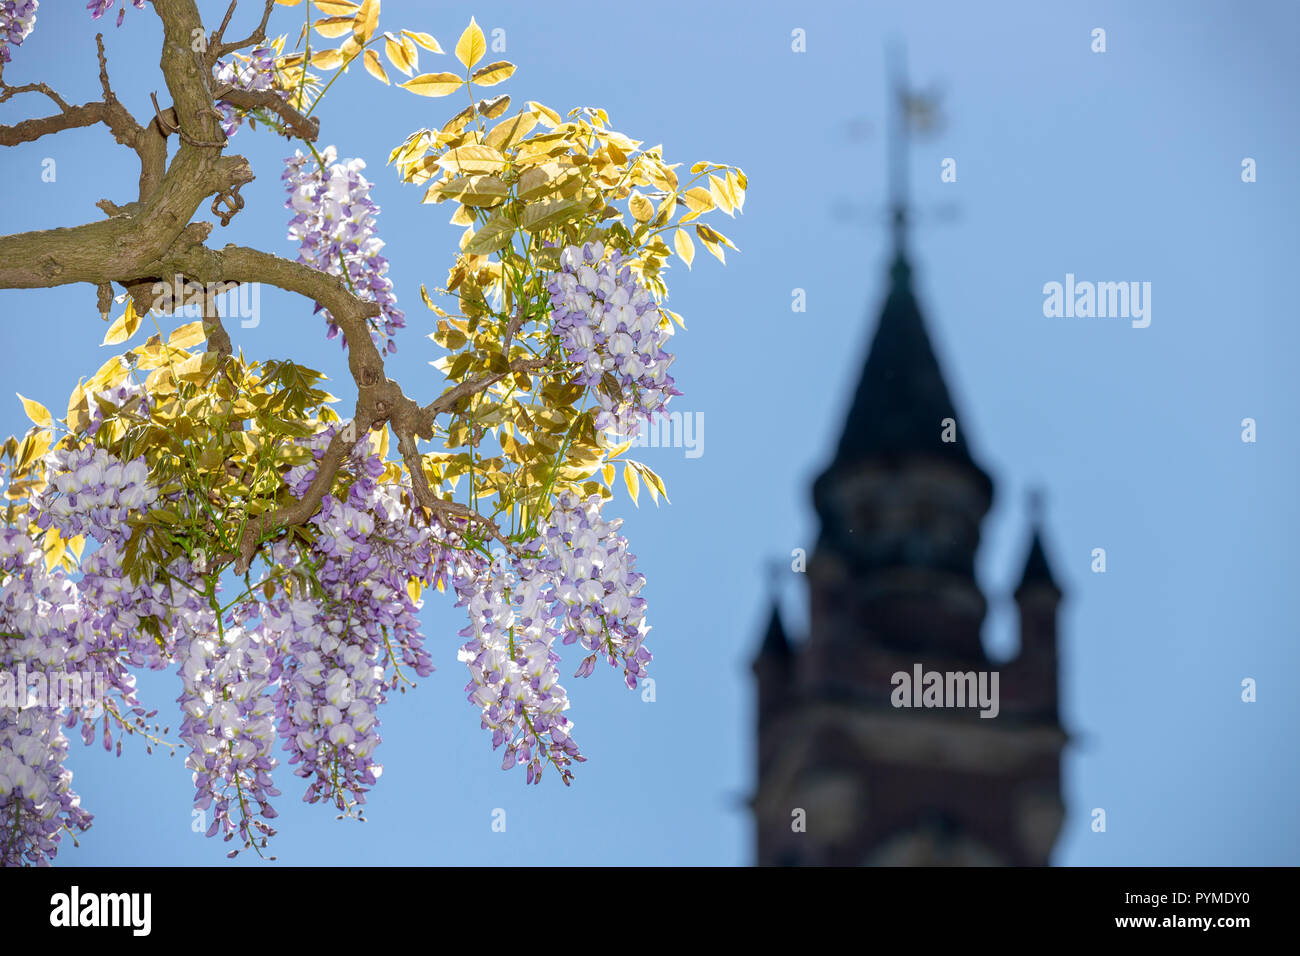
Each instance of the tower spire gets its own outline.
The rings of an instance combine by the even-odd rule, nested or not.
[[[890,206],[894,258],[897,263],[905,259],[908,210],[908,169],[909,129],[908,105],[912,98],[907,90],[905,50],[898,40],[891,43],[887,52],[888,70],[887,83],[890,94],[890,117],[887,152]]]
[[[1032,536],[1032,541],[1020,582],[1015,592],[1018,597],[1027,590],[1034,587],[1043,587],[1060,593],[1060,589],[1054,578],[1046,553],[1042,538],[1044,499],[1042,491],[1036,488],[1028,493],[1028,507]]]

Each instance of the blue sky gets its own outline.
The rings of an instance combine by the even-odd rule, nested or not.
[[[673,407],[705,415],[704,455],[665,448],[640,453],[668,482],[671,506],[615,500],[649,586],[656,702],[626,691],[613,670],[569,683],[577,737],[588,757],[571,789],[504,773],[461,690],[467,678],[455,658],[460,612],[435,600],[424,614],[437,673],[387,708],[380,756],[386,768],[363,825],[299,803],[299,780],[283,773],[278,857],[291,864],[557,863],[742,864],[751,861],[752,689],[748,667],[770,600],[764,566],[815,540],[809,485],[833,450],[884,290],[884,44],[903,39],[914,84],[941,90],[945,129],[912,151],[917,289],[973,451],[996,480],[996,504],[985,526],[978,572],[991,604],[985,640],[994,651],[1014,646],[1010,593],[1027,545],[1025,490],[1046,490],[1049,556],[1068,595],[1062,618],[1063,719],[1076,738],[1063,763],[1067,815],[1054,860],[1059,865],[1300,863],[1295,676],[1300,670],[1290,593],[1296,573],[1297,386],[1294,266],[1297,250],[1297,6],[1289,3],[998,4],[987,10],[961,3],[564,4],[437,5],[386,0],[381,26],[428,30],[449,50],[472,12],[486,31],[501,27],[518,72],[501,90],[557,108],[602,105],[620,131],[665,148],[669,161],[718,160],[743,166],[751,184],[744,217],[719,224],[740,248],[724,268],[706,255],[670,274],[671,307],[687,319],[673,372],[685,394]],[[410,395],[432,397],[440,388],[418,283],[441,283],[460,231],[383,165],[390,148],[412,130],[445,120],[448,104],[383,87],[355,68],[322,105],[322,143],[367,160],[398,295],[410,322],[392,367]],[[191,783],[178,758],[76,747],[69,760],[96,827],[59,859],[81,864],[220,863],[223,846],[190,831]],[[0,293],[0,433],[26,428],[14,391],[61,409],[70,390],[108,356],[89,286]],[[95,220],[98,198],[134,199],[135,157],[98,127],[0,151],[0,233]],[[80,1],[46,0],[6,79],[48,81],[72,102],[98,98],[92,25]],[[242,242],[292,257],[279,176],[285,141],[245,128],[230,145],[255,167],[244,211],[210,243]],[[343,355],[305,302],[264,288],[259,327],[230,330],[248,357],[290,357],[345,379]],[[1044,318],[1042,286],[1065,278],[1152,283],[1152,325],[1136,330],[1123,320]],[[138,117],[149,114],[149,91],[162,90],[156,17],[130,9],[122,29],[105,28],[114,87]],[[140,680],[153,705],[173,714],[178,679],[167,673]],[[790,629],[803,630],[803,582],[792,574],[780,585]],[[44,112],[47,103],[29,94],[0,106],[3,124]],[[296,36],[301,8],[278,10],[272,26]],[[1089,572],[1092,548],[1107,549],[1107,573]],[[1107,833],[1090,832],[1091,808],[1107,809]],[[1239,701],[1244,677],[1258,681],[1258,702]],[[957,159],[957,182],[939,182],[943,158]],[[1258,442],[1240,441],[1244,417],[1257,420]],[[1241,182],[1243,157],[1257,161],[1258,182]],[[1093,28],[1106,29],[1107,52],[1090,52]],[[202,0],[200,10],[214,23],[227,4]],[[793,289],[806,290],[807,312],[791,312]],[[791,51],[793,29],[806,31],[806,53]],[[493,809],[506,810],[506,832],[491,831]],[[440,70],[448,58],[422,55],[422,70]],[[56,181],[41,181],[43,159],[56,160]]]

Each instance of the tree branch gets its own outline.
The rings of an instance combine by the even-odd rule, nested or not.
[[[299,137],[311,141],[316,140],[319,134],[319,118],[315,117],[308,118],[288,104],[288,102],[271,90],[260,91],[244,90],[232,87],[217,91],[217,98],[245,110],[264,108],[276,113],[285,122],[285,127]]]
[[[261,20],[257,29],[244,40],[226,43],[221,42],[222,35],[237,4],[237,0],[233,0],[220,29],[214,36],[209,46],[210,64],[214,64],[216,60],[229,53],[248,46],[265,42],[266,38],[266,27],[275,4],[275,0],[266,0]]]

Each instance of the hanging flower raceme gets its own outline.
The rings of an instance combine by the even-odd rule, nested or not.
[[[381,209],[368,197],[372,185],[360,174],[366,163],[358,158],[338,163],[334,146],[324,149],[320,162],[299,152],[285,160],[287,166],[282,176],[290,196],[285,205],[295,213],[289,224],[289,238],[299,242],[298,261],[335,276],[346,276],[346,281],[361,299],[378,303],[382,312],[370,331],[375,344],[393,354],[397,347],[393,335],[406,324],[404,314],[397,306],[392,283],[387,274],[389,262],[381,253],[385,243],[375,235],[376,219]],[[331,314],[317,303],[317,311],[323,312],[328,326],[327,338],[334,338],[340,331]]]
[[[0,64],[11,61],[10,46],[20,46],[24,40],[34,30],[38,0],[0,0]]]
[[[80,797],[70,789],[72,773],[63,766],[69,744],[61,726],[72,726],[78,717],[95,712],[81,700],[65,700],[66,686],[57,682],[86,660],[87,632],[75,586],[61,573],[47,573],[43,552],[28,536],[10,528],[0,528],[0,866],[48,865],[56,854],[62,833],[87,830],[92,816],[80,808]]]
[[[459,633],[468,639],[457,656],[469,666],[468,700],[481,708],[483,727],[492,731],[493,747],[507,746],[503,768],[525,764],[529,783],[539,780],[547,760],[558,769],[566,784],[572,780],[571,762],[584,760],[572,738],[573,723],[562,714],[569,706],[568,694],[559,682],[557,644],[581,644],[589,653],[574,676],[590,676],[599,656],[622,668],[627,686],[635,687],[653,656],[644,645],[646,601],[637,595],[644,583],[619,529],[621,521],[603,521],[599,495],[584,499],[568,491],[559,497],[544,527],[513,556],[500,551],[492,560],[470,551],[463,556],[453,578],[459,605],[467,609],[470,625]]]
[[[328,800],[345,813],[364,801],[383,769],[373,758],[380,740],[378,711],[407,669],[422,677],[434,671],[418,623],[419,604],[406,587],[412,578],[433,584],[448,565],[447,539],[418,524],[393,487],[380,483],[384,465],[363,440],[352,447],[348,466],[354,477],[345,497],[326,494],[311,522],[316,533],[311,547],[272,546],[272,565],[284,571],[278,584],[254,590],[259,597],[240,606],[236,616],[243,623],[257,619],[283,652],[281,680],[275,695],[277,728],[296,775],[310,780],[304,801]],[[317,474],[320,459],[337,432],[333,425],[302,443],[313,451],[314,461],[291,469],[285,479],[292,494],[303,497]]]
[[[459,605],[467,609],[470,625],[459,633],[467,639],[457,657],[468,666],[472,680],[465,687],[470,702],[480,707],[482,727],[491,731],[494,750],[504,745],[503,769],[524,765],[528,783],[540,782],[546,761],[552,762],[567,785],[572,779],[571,762],[585,760],[572,737],[573,723],[562,713],[570,707],[567,693],[559,681],[557,666],[561,659],[552,647],[558,634],[552,610],[552,582],[534,561],[519,561],[502,553],[492,560],[469,553],[453,578]]]
[[[242,846],[227,854],[234,857],[241,849],[265,847],[276,831],[266,821],[278,816],[269,800],[280,795],[270,776],[278,761],[271,755],[275,741],[274,702],[267,689],[278,674],[278,656],[274,642],[258,632],[236,627],[218,628],[214,618],[204,627],[179,639],[176,655],[184,688],[178,700],[184,715],[179,736],[192,748],[185,764],[193,773],[196,809],[214,814],[206,836],[222,835],[227,842],[239,836]]]
[[[639,283],[622,254],[597,242],[562,249],[559,269],[548,282],[554,329],[569,361],[582,365],[575,380],[595,390],[601,409],[594,422],[599,429],[618,428],[628,435],[635,435],[641,418],[653,418],[674,395],[680,395],[668,370],[675,357],[664,349],[672,329],[648,291]],[[606,388],[607,376],[613,379],[616,389]]]
[[[627,539],[618,532],[623,519],[605,521],[601,516],[602,500],[598,495],[584,498],[567,491],[557,499],[541,537],[547,556],[542,563],[554,582],[555,599],[563,609],[562,622],[565,644],[579,643],[591,653],[583,661],[576,676],[590,676],[598,657],[604,657],[611,666],[622,667],[626,685],[633,689],[644,676],[652,655],[643,643],[649,628],[645,623],[646,600],[638,595],[646,580],[635,568],[637,558],[629,552]]]

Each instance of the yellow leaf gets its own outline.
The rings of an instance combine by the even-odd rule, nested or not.
[[[630,462],[624,465],[624,480],[635,506],[639,507],[638,499],[640,484],[640,479]]]
[[[125,312],[110,327],[107,331],[101,345],[108,345],[119,344],[129,339],[136,331],[140,323],[140,318],[135,311],[133,299],[128,298]]]
[[[449,182],[435,184],[426,193],[423,202],[438,202],[448,198],[454,198],[469,206],[490,206],[498,204],[508,195],[508,187],[499,179],[493,176],[481,175],[477,176],[460,176]]]
[[[417,63],[416,59],[417,55],[414,44],[407,40],[403,42],[390,37],[385,39],[385,52],[391,64],[402,73],[408,76],[412,76]]]
[[[73,391],[69,399],[67,416],[70,427],[73,418],[77,410],[86,400],[86,395],[83,381]]]
[[[451,73],[442,72],[422,74],[398,85],[419,95],[437,97],[448,95],[461,88],[464,84],[464,79]]]
[[[449,224],[453,225],[466,227],[475,225],[478,220],[472,208],[464,205],[457,205],[455,213],[449,220]]]
[[[167,347],[177,349],[187,349],[206,340],[206,335],[203,329],[203,321],[197,321],[177,328],[168,339]]]
[[[313,55],[310,62],[311,67],[326,70],[333,70],[342,66],[344,61],[343,53],[339,50],[326,50]]]
[[[690,211],[696,214],[713,209],[714,201],[710,191],[701,187],[695,187],[681,194]]]
[[[390,82],[383,68],[377,53],[371,49],[367,49],[364,54],[363,59],[363,64],[365,68],[371,75],[385,83],[390,86]]]
[[[53,422],[51,413],[42,404],[27,398],[15,392],[30,420],[40,427],[45,428],[52,427]]]
[[[276,4],[287,6],[295,6],[299,4],[302,0],[275,0]]]
[[[551,133],[534,136],[519,144],[516,159],[516,163],[526,163],[532,160],[545,157],[551,154],[565,151],[569,148],[570,142],[566,133]]]
[[[358,4],[349,0],[313,0],[316,7],[323,13],[330,15],[354,15],[360,8]]]
[[[660,477],[651,469],[646,465],[638,463],[637,467],[641,475],[652,492],[652,498],[654,496],[657,504],[657,498],[654,494],[655,488],[667,501],[669,500],[664,483]]]
[[[86,383],[86,392],[91,392],[114,387],[126,378],[129,370],[123,364],[120,356],[116,356],[106,361]]]
[[[687,265],[690,269],[694,257],[695,251],[694,243],[690,236],[684,229],[679,228],[675,231],[674,238],[674,246],[678,255]]]
[[[19,447],[16,459],[15,474],[22,472],[32,463],[44,456],[49,449],[51,442],[51,432],[47,430],[39,430],[32,428],[28,433]]]
[[[43,548],[45,555],[47,570],[50,570],[61,561],[66,548],[66,544],[56,528],[51,527],[46,531],[43,541]]]
[[[654,214],[654,206],[644,195],[634,190],[629,199],[629,210],[637,221],[643,223],[649,221]]]
[[[733,171],[728,171],[726,175],[726,185],[734,206],[737,211],[743,211],[743,207],[745,195],[745,188],[741,183],[740,178]]]
[[[422,588],[421,584],[418,579],[412,578],[407,582],[407,591],[413,603],[419,604],[421,598]]]
[[[729,215],[734,215],[734,207],[723,181],[711,174],[708,177],[710,195],[718,207],[725,213]]]
[[[707,250],[725,265],[725,255],[720,244],[709,235],[713,231],[702,225],[696,225],[696,231],[697,235],[704,244]]]
[[[471,75],[471,82],[481,86],[490,86],[498,84],[511,76],[515,70],[515,65],[507,61],[498,61],[480,68]]]
[[[343,58],[345,68],[351,61],[360,56],[364,45],[363,45],[354,32],[347,36],[339,50]]]
[[[491,146],[498,149],[508,148],[512,143],[529,133],[536,125],[538,121],[536,114],[527,112],[505,120],[491,129],[484,138],[484,145]]]
[[[560,126],[563,122],[559,114],[553,110],[536,101],[529,101],[528,105],[533,110],[540,114],[542,121],[552,128]]]
[[[486,145],[470,144],[449,151],[436,160],[438,166],[456,173],[489,173],[498,171],[505,163],[505,157],[498,150]]]
[[[696,226],[697,234],[707,241],[717,242],[734,250],[739,251],[727,237],[706,225],[702,224]]]
[[[337,38],[352,32],[354,28],[354,16],[341,16],[339,17],[328,17],[318,21],[312,25],[322,36],[331,39]]]
[[[647,161],[646,173],[652,184],[659,189],[670,193],[676,190],[678,185],[678,180],[676,175],[670,167],[657,160]]]
[[[415,31],[403,30],[401,32],[404,37],[409,39],[424,49],[435,54],[440,54],[443,52],[440,46],[434,37],[427,33]]]
[[[526,201],[532,201],[557,191],[563,190],[577,182],[582,174],[575,168],[561,166],[558,162],[550,161],[538,166],[526,169],[519,178],[517,186],[518,197]]]
[[[479,101],[477,108],[481,115],[488,119],[494,119],[505,113],[509,106],[511,98],[507,93],[492,98]]]
[[[362,7],[356,16],[355,20],[354,37],[363,44],[369,41],[377,26],[380,9],[380,0],[364,0]]]
[[[484,34],[472,17],[471,22],[458,40],[455,50],[455,55],[466,68],[471,68],[486,54],[486,43]]]

